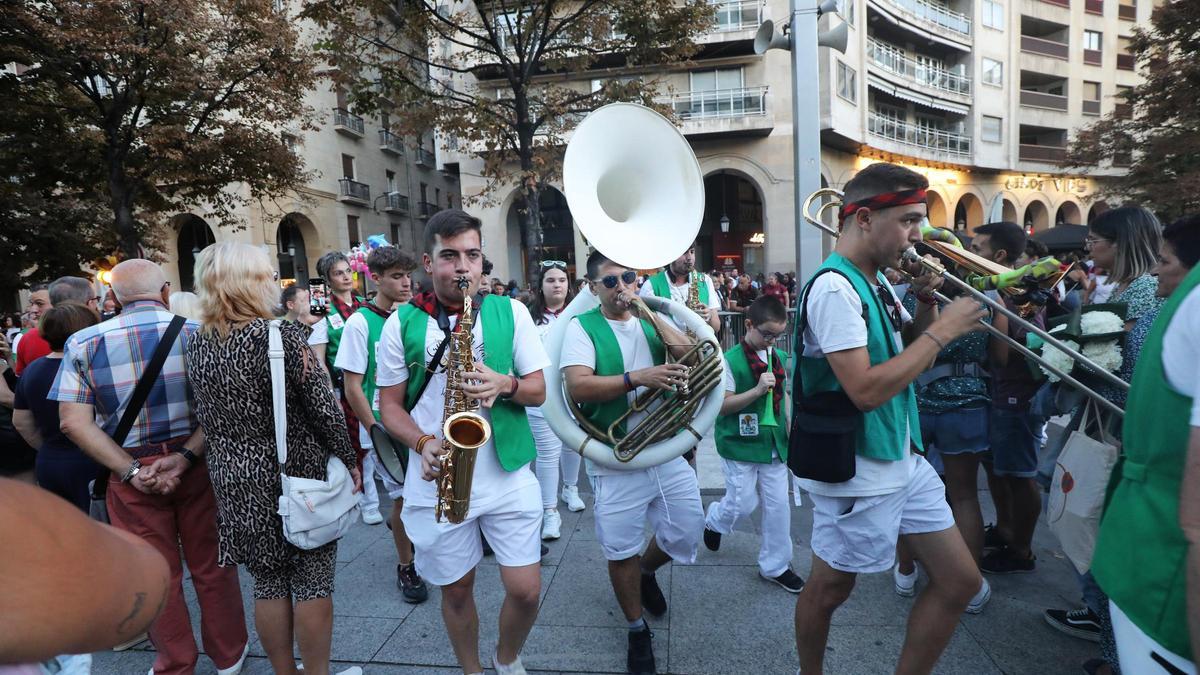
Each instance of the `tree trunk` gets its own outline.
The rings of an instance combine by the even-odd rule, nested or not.
[[[135,219],[133,213],[133,196],[124,173],[122,165],[118,158],[110,157],[108,185],[110,194],[110,201],[114,215],[114,227],[117,233],[120,252],[123,259],[135,258],[140,256],[139,246],[140,240]]]
[[[534,181],[528,181],[524,188],[525,201],[526,207],[525,212],[524,241],[527,264],[525,272],[527,283],[531,285],[536,283],[542,254],[543,233],[541,224],[540,203],[540,186]]]

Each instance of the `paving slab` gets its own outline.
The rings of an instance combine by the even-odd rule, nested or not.
[[[616,628],[627,629],[627,623],[617,604],[608,575],[607,562],[597,542],[572,540],[544,599],[539,613],[538,624],[551,626]],[[668,565],[657,572],[658,582],[668,600],[668,612],[662,617],[645,616],[653,629],[666,628],[670,623],[672,578],[676,566]]]

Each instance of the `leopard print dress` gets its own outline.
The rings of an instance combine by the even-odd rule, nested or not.
[[[201,332],[190,341],[187,351],[188,376],[194,392],[197,418],[207,437],[206,460],[218,507],[219,565],[245,564],[253,574],[257,570],[283,570],[291,568],[299,550],[285,540],[277,510],[281,484],[276,454],[268,348],[268,320],[258,319],[224,337]],[[282,322],[281,335],[285,353],[288,458],[285,471],[291,476],[324,479],[329,455],[334,454],[350,468],[357,466],[343,413],[334,395],[329,378],[307,344],[309,329],[298,323]]]

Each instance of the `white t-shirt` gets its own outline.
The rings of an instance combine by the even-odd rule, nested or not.
[[[1182,394],[1192,397],[1193,401],[1190,422],[1191,427],[1200,427],[1200,389],[1196,386],[1200,378],[1200,288],[1194,288],[1186,297],[1174,315],[1165,333],[1162,350],[1163,367],[1169,386]]]
[[[366,350],[369,337],[369,328],[365,317],[356,312],[346,320],[334,365],[336,369],[364,375],[368,368],[368,355]],[[372,448],[373,444],[366,426],[360,423],[359,434],[362,448]],[[376,389],[373,400],[369,402],[373,410],[378,410],[378,389]],[[376,361],[378,364],[378,342],[376,347]],[[327,326],[326,322],[322,320],[318,325]],[[327,332],[323,330],[323,336],[327,339]]]
[[[472,508],[484,509],[512,492],[537,483],[533,472],[523,468],[509,472],[500,466],[493,439],[478,449],[470,498]],[[512,305],[514,321],[513,369],[517,375],[524,376],[545,369],[550,363],[526,306],[515,299],[507,298]],[[398,313],[394,313],[386,321],[378,344],[377,385],[384,388],[408,381],[409,373],[405,358],[402,328]],[[421,398],[410,414],[423,433],[432,434],[441,442],[444,417],[444,395],[446,383],[445,361],[449,354],[443,354],[443,362],[432,376]],[[429,507],[436,506],[436,481],[422,480],[420,457],[411,449],[405,484],[405,498],[408,503]],[[434,318],[424,315],[427,322],[425,352],[426,366],[445,336]],[[483,316],[481,312],[473,327],[473,349],[476,360],[483,361]],[[479,412],[490,421],[490,408],[481,408]],[[457,323],[457,317],[451,317],[451,330]]]
[[[324,345],[329,343],[328,331],[331,323],[336,328],[344,326],[345,322],[340,315],[331,307],[330,314],[314,324],[308,340],[308,344],[313,346],[318,345]]]
[[[534,324],[543,346],[551,328],[557,320],[559,315],[551,312],[546,312],[544,315],[545,323]],[[536,407],[527,407],[526,411],[528,416],[544,417],[541,406]]]
[[[820,357],[825,354],[864,347],[868,345],[868,330],[862,316],[862,301],[849,281],[837,273],[824,273],[813,282],[808,299],[808,323],[803,338],[805,356]],[[799,481],[803,489],[814,494],[843,497],[880,495],[894,492],[908,484],[915,463],[911,461],[884,461],[856,455],[856,476],[845,483],[827,483],[805,479]],[[889,284],[888,289],[900,309],[901,323],[910,322],[912,318],[899,302]],[[904,349],[899,331],[893,333],[897,351]],[[905,452],[910,443],[906,437]]]
[[[630,372],[655,366],[648,342],[639,321],[635,317],[624,321],[606,319],[615,334],[623,359],[626,371]],[[596,369],[596,351],[591,339],[581,325],[578,320],[572,320],[565,333],[559,367],[582,366]],[[620,472],[597,465],[588,460],[586,466],[589,475],[606,475]],[[627,428],[632,428],[643,420],[646,413],[634,413],[627,419]],[[640,387],[627,394],[627,399],[631,404],[646,388]]]
[[[671,292],[671,299],[681,304],[686,304],[690,290],[692,275],[688,275],[688,281],[681,285],[669,284]],[[709,275],[703,274],[703,281],[708,290],[708,300],[707,305],[712,312],[720,311],[720,301]],[[647,282],[640,288],[639,295],[644,297],[655,296],[653,283]],[[659,313],[659,315],[672,321],[673,325],[680,331],[684,330],[685,326],[678,324],[669,314]]]
[[[732,393],[736,393],[736,387],[731,368],[729,368],[727,363],[723,371],[723,382],[725,391]],[[766,364],[767,355],[766,350],[757,350],[756,354],[760,361]]]

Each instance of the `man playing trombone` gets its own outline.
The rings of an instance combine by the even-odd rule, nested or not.
[[[894,565],[896,540],[900,537],[929,574],[930,584],[918,595],[911,614],[896,673],[930,673],[952,634],[961,614],[982,585],[981,576],[953,520],[942,483],[925,459],[912,451],[922,447],[913,380],[928,367],[946,344],[975,327],[985,313],[977,301],[960,298],[940,312],[932,295],[942,280],[931,274],[914,277],[911,287],[921,301],[914,318],[904,310],[881,271],[898,266],[907,249],[920,240],[926,213],[926,178],[903,167],[879,162],[859,172],[845,187],[837,247],[806,287],[797,321],[803,330],[803,352],[796,373],[798,403],[823,392],[844,392],[861,419],[845,436],[854,453],[852,477],[842,482],[800,481],[814,502],[812,574],[797,600],[795,628],[801,671],[806,675],[821,673],[832,613],[850,596],[857,574],[888,571]],[[794,452],[815,456],[831,452],[831,447],[794,444]]]

